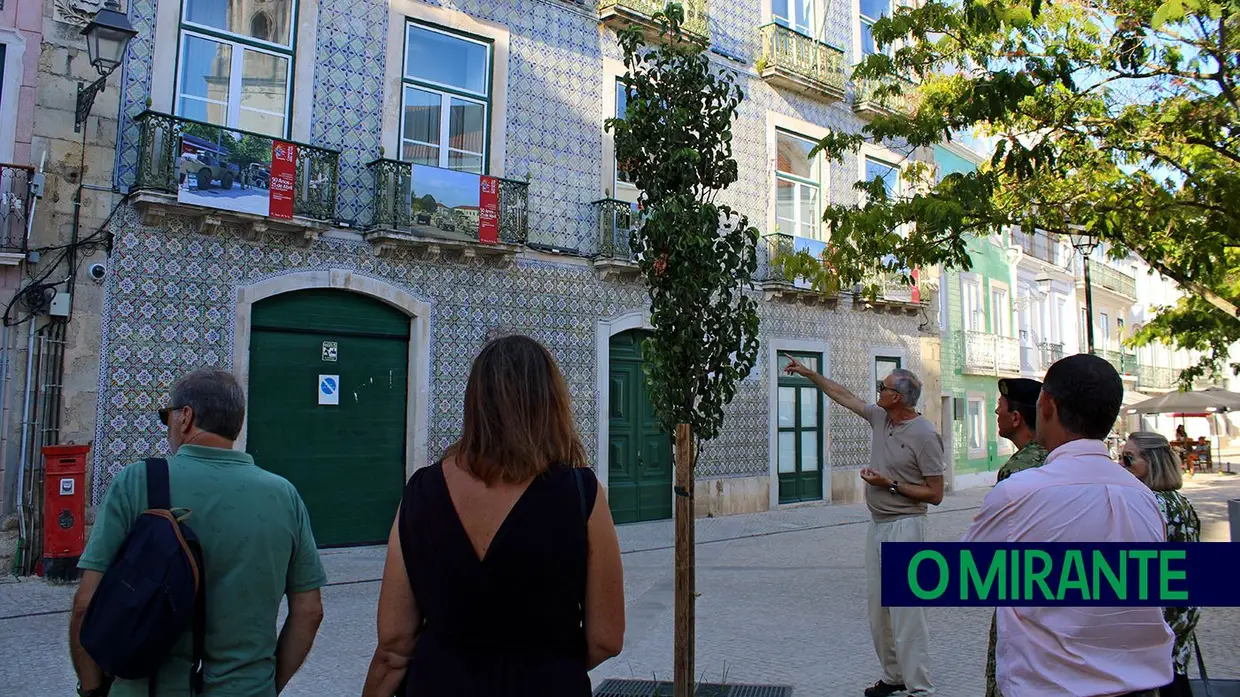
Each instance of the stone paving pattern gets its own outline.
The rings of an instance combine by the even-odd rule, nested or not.
[[[703,519],[698,522],[698,672],[704,682],[793,684],[797,697],[856,695],[878,675],[865,616],[864,535],[868,515],[862,505],[832,506],[817,505],[747,516]],[[308,662],[284,693],[292,697],[358,695],[374,644],[374,616],[384,551],[380,547],[325,551],[323,556],[331,584],[325,591],[326,619]],[[75,683],[66,647],[66,612],[74,589],[30,581],[0,583],[0,696],[49,697],[72,694]],[[672,529],[670,521],[621,527],[628,619],[625,653],[593,672],[596,686],[604,677],[670,679],[672,648]],[[930,609],[933,679],[944,697],[982,695],[988,609]],[[1240,608],[1207,609],[1198,630],[1209,669],[1216,677],[1240,678],[1240,660],[1234,650],[1240,634]],[[1206,541],[1228,541],[1226,499],[1240,498],[1240,478],[1200,474],[1184,488],[1202,516]],[[987,490],[975,489],[949,495],[929,518],[928,537],[938,540],[959,539]]]

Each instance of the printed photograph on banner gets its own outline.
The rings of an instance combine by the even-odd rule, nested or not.
[[[498,183],[495,178],[429,166],[413,164],[411,172],[411,228],[415,233],[433,237],[473,242],[479,241],[493,243],[498,240]]]
[[[205,124],[191,123],[186,125],[182,133],[177,168],[179,184],[178,202],[259,216],[270,216],[273,143],[272,139],[257,135],[240,133]]]

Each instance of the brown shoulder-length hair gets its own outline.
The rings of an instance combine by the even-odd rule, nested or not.
[[[446,455],[454,457],[475,476],[489,485],[497,482],[518,483],[534,478],[554,466],[588,467],[585,452],[575,426],[567,384],[553,356],[538,342],[526,336],[509,335],[488,342],[473,362],[466,389],[462,438],[448,448]]]

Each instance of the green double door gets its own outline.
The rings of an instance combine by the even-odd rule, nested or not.
[[[608,498],[615,523],[625,523],[672,518],[672,441],[662,428],[649,401],[641,352],[641,342],[646,334],[638,329],[612,336],[610,344],[608,465]]]
[[[781,504],[823,500],[824,406],[823,395],[813,383],[805,377],[784,375],[788,355],[816,372],[822,373],[821,354],[781,353],[779,363],[779,376],[777,386],[777,451],[778,499]]]
[[[410,318],[401,311],[367,297],[349,292],[317,289],[282,294],[253,305],[250,351],[247,449],[259,466],[286,478],[297,488],[307,507],[317,543],[322,546],[376,543],[386,540],[402,494],[404,482]]]

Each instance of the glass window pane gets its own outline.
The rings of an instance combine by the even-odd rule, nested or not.
[[[816,388],[805,388],[799,390],[800,405],[801,409],[800,418],[800,426],[806,428],[817,428],[818,424],[818,413],[819,393]]]
[[[812,9],[812,4],[813,0],[793,0],[797,12],[796,17],[796,25],[798,29],[808,33],[812,33],[813,26]]]
[[[872,27],[864,21],[860,22],[861,45],[862,55],[864,56],[877,53],[877,46],[872,33]]]
[[[286,112],[289,58],[245,49],[243,56],[243,77],[241,85],[240,106],[242,110],[240,128],[278,137],[284,136],[284,116]],[[261,127],[246,126],[247,122]]]
[[[407,25],[407,40],[405,70],[407,77],[424,80],[482,95],[489,94],[489,46],[412,24]]]
[[[406,86],[405,93],[404,120],[402,131],[404,141],[413,141],[421,146],[416,148],[412,157],[405,156],[407,161],[439,166],[438,150],[443,96],[438,94]],[[411,144],[406,143],[406,153]]]
[[[470,153],[464,153],[453,150],[449,150],[448,157],[448,168],[454,170],[479,174],[483,174],[483,157]]]
[[[789,12],[789,0],[772,0],[772,15],[778,23],[785,26],[789,25],[791,18]]]
[[[810,159],[809,155],[815,144],[812,141],[781,132],[777,134],[777,167],[778,171],[790,174],[804,179],[817,180],[816,162],[817,157]]]
[[[294,13],[294,0],[266,0],[260,4],[243,0],[186,0],[184,21],[211,27],[223,31],[285,46],[291,46],[291,32]]]
[[[866,158],[865,165],[865,180],[870,181],[877,177],[882,179],[888,196],[895,196],[897,192],[897,188],[899,180],[899,171],[897,167],[891,164],[870,158]]]
[[[795,402],[797,389],[793,387],[778,387],[778,427],[783,428],[790,428],[795,426]]]
[[[818,189],[812,186],[802,184],[798,185],[800,193],[800,219],[802,228],[800,235],[804,237],[817,238],[818,224]]]
[[[818,445],[818,431],[803,431],[800,435],[801,446],[800,459],[800,472],[814,472],[819,470],[820,455]]]
[[[796,183],[777,179],[777,222],[779,226],[779,231],[788,234],[797,234],[796,223]]]
[[[439,149],[436,147],[412,142],[405,140],[403,144],[401,156],[402,161],[431,166],[439,166]]]
[[[778,470],[781,473],[792,473],[796,472],[796,434],[792,432],[782,432],[778,434],[778,454],[777,458]]]
[[[178,115],[220,125],[227,125],[229,89],[231,73],[232,49],[231,45],[191,35],[184,35],[180,82],[180,93],[178,101]]]
[[[891,5],[890,0],[860,0],[860,14],[871,19],[876,19],[889,14]]]
[[[479,155],[484,152],[486,110],[485,106],[479,103],[450,97],[449,118],[449,148]]]

